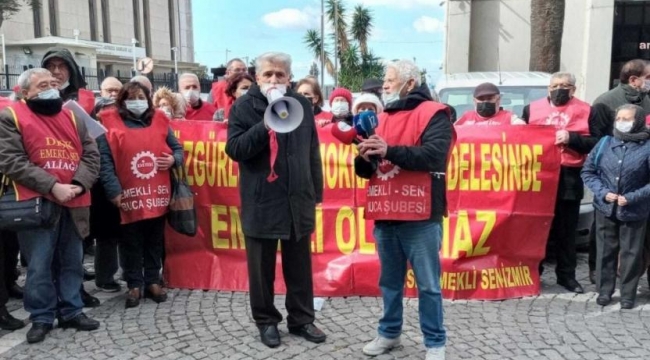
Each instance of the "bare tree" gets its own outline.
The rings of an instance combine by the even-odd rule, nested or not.
[[[531,42],[529,71],[541,71],[551,73],[557,72],[560,68],[561,48],[565,10],[565,0],[531,0]]]

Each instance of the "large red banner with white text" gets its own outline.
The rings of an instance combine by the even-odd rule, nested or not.
[[[458,139],[451,155],[447,175],[448,204],[450,216],[443,221],[443,238],[440,251],[442,265],[441,286],[445,299],[504,299],[538,294],[540,286],[537,268],[544,255],[546,241],[553,215],[559,171],[560,148],[554,145],[555,132],[554,128],[537,126],[471,127],[458,127]],[[200,230],[192,239],[167,230],[166,279],[171,287],[247,291],[248,284],[244,239],[240,219],[237,164],[224,153],[228,127],[222,123],[183,121],[172,125],[185,150],[185,164],[190,184],[194,190]],[[324,178],[324,201],[316,210],[316,227],[311,244],[315,295],[320,296],[379,296],[378,281],[380,269],[372,222],[363,218],[367,182],[355,176],[353,166],[356,149],[352,146],[339,144],[326,127],[319,130]],[[406,296],[415,296],[417,292],[414,274],[409,268],[405,281]],[[281,274],[281,258],[278,251],[276,275],[276,292],[282,293],[286,291]]]

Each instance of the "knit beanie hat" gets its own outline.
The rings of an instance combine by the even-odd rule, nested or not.
[[[342,88],[337,88],[330,94],[329,101],[330,106],[332,106],[333,100],[333,99],[337,97],[341,97],[345,98],[348,103],[348,104],[352,104],[352,94],[348,89]]]
[[[352,114],[356,116],[359,112],[358,110],[361,104],[368,103],[373,104],[376,108],[376,114],[383,112],[383,107],[381,102],[379,98],[375,95],[371,93],[364,93],[355,99],[352,109]]]

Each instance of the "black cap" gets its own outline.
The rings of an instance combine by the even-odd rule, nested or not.
[[[501,93],[500,92],[497,86],[491,83],[487,82],[479,85],[475,88],[473,96],[475,98],[486,96],[498,95]]]
[[[380,80],[376,79],[367,79],[363,82],[362,87],[362,92],[373,92],[382,88],[383,84]]]

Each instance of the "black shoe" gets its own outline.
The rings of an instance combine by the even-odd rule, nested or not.
[[[621,309],[627,309],[625,310],[633,309],[634,307],[634,301],[628,300],[621,300]]]
[[[121,286],[116,282],[112,282],[112,283],[101,284],[96,284],[96,287],[100,290],[109,293],[118,292],[121,290]]]
[[[93,319],[88,318],[83,312],[77,316],[67,321],[63,321],[59,319],[58,327],[63,329],[72,328],[82,331],[90,331],[95,330],[99,327],[100,323]]]
[[[261,342],[265,345],[271,348],[274,348],[280,346],[280,337],[278,329],[276,324],[269,324],[265,325],[258,326]]]
[[[607,306],[611,301],[611,297],[609,296],[603,295],[599,295],[596,301],[598,305],[603,306]]]
[[[140,289],[138,288],[132,288],[134,289],[129,289],[125,303],[125,308],[131,308],[139,306],[139,299],[141,298]]]
[[[326,335],[319,329],[313,324],[307,324],[302,326],[296,327],[288,327],[290,333],[296,335],[300,336],[311,342],[318,343],[323,343],[326,339]]]
[[[582,294],[580,293],[584,293],[584,290],[580,284],[574,279],[558,279],[557,284],[572,292]]]
[[[43,341],[52,328],[52,324],[38,323],[33,323],[32,326],[26,335],[27,342],[31,344],[41,342]]]
[[[96,277],[96,275],[94,271],[90,271],[84,268],[84,281],[91,281],[95,279]]]
[[[23,299],[24,295],[24,291],[23,288],[18,285],[14,282],[14,283],[8,286],[7,290],[9,297],[17,299]]]
[[[96,297],[92,296],[85,291],[82,286],[82,288],[80,291],[80,293],[84,307],[91,308],[100,306],[100,301]]]
[[[596,274],[595,270],[590,270],[589,273],[589,280],[591,284],[595,284],[596,282]]]
[[[1,306],[0,309],[0,328],[4,330],[9,330],[11,331],[20,329],[26,326],[24,322],[15,318],[10,314],[5,306]]]

